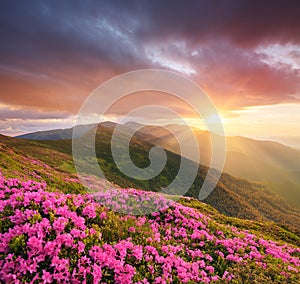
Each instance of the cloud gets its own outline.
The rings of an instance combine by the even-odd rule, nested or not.
[[[25,119],[24,118],[32,120],[49,119],[64,119],[69,117],[70,116],[68,113],[62,112],[44,112],[33,109],[19,108],[12,107],[7,105],[0,104],[0,121],[6,121],[10,119],[14,119],[16,120],[21,119]]]
[[[8,105],[0,104],[0,133],[13,136],[25,133],[37,131],[42,130],[47,130],[55,128],[64,128],[73,126],[75,122],[75,117],[70,115],[65,112],[45,112],[31,108],[19,108],[13,107]]]
[[[6,1],[0,3],[0,87],[1,93],[0,102],[11,105],[37,108],[44,111],[76,113],[85,99],[98,85],[115,75],[140,68],[163,68],[177,71],[189,76],[201,85],[209,93],[219,106],[227,108],[295,101],[299,93],[299,70],[286,65],[268,65],[269,55],[256,51],[275,44],[282,46],[290,42],[296,47],[300,46],[300,1],[213,1],[88,1],[84,3],[80,1],[28,1],[24,2]],[[291,60],[299,61],[297,50],[293,50],[290,56]]]
[[[279,68],[273,66],[265,63],[264,56],[255,52],[235,46],[226,42],[218,42],[218,43],[207,45],[197,50],[197,55],[193,56],[193,63],[198,66],[198,81],[200,85],[204,87],[209,94],[219,102],[221,106],[235,107],[274,104],[282,102],[296,102],[295,95],[300,93],[300,69],[294,69],[289,66],[284,65]]]
[[[213,0],[211,1],[189,1],[189,3],[182,1],[143,1],[143,11],[139,17],[145,19],[140,21],[139,32],[144,38],[151,37],[152,34],[156,34],[160,39],[181,37],[193,44],[200,44],[204,41],[210,39],[220,38],[229,40],[235,44],[245,47],[274,42],[284,43],[289,42],[300,43],[300,24],[299,1],[294,0],[290,1],[258,1],[260,0],[243,1],[221,1]],[[142,10],[138,6],[135,10]]]

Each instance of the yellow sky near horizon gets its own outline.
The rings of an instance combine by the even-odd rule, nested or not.
[[[177,72],[194,81],[210,96],[221,114],[226,135],[238,135],[261,139],[271,139],[300,148],[300,132],[298,123],[300,119],[300,45],[299,2],[291,3],[287,1],[270,7],[259,2],[248,1],[238,4],[234,2],[195,1],[192,6],[180,0],[171,9],[160,1],[142,1],[139,7],[109,1],[104,4],[98,3],[87,3],[85,10],[77,4],[61,4],[61,9],[57,10],[57,5],[51,2],[42,3],[0,3],[0,30],[2,35],[0,45],[0,133],[13,136],[20,134],[44,130],[72,127],[76,120],[76,115],[85,99],[103,82],[126,72],[142,69],[159,69]],[[158,96],[152,101],[158,105],[170,105],[192,125],[202,127],[198,120],[192,117],[182,104],[164,99]],[[165,124],[175,122],[167,117],[146,117],[132,117],[131,119],[150,124]],[[103,119],[119,122],[125,103],[116,112],[104,115]],[[152,102],[147,96],[141,96],[127,106]]]
[[[300,129],[299,125],[300,117],[300,104],[287,103],[274,105],[246,107],[238,110],[224,111],[218,111],[222,120],[225,133],[226,136],[242,136],[260,140],[270,140],[279,142],[295,148],[300,148]],[[2,133],[7,135],[14,136],[30,132],[55,129],[68,128],[73,126],[76,121],[76,115],[58,118],[54,116],[58,115],[54,113],[52,118],[40,118],[30,117],[25,120],[15,118],[7,119],[5,125],[18,125],[20,130],[16,131],[12,128],[6,128],[6,132]],[[183,123],[175,119],[170,120],[166,118],[160,119],[150,118],[132,117],[125,120],[126,121],[134,120],[146,124],[153,124],[164,125],[170,123]],[[202,120],[197,117],[183,116],[187,124],[200,129],[207,130]],[[99,120],[106,121],[120,122],[125,117],[112,114],[108,114]],[[22,111],[21,108],[14,107],[10,110],[18,111]],[[92,123],[98,120],[98,115],[90,121]],[[0,128],[5,126],[0,120]],[[22,129],[22,123],[27,125]],[[0,110],[5,107],[2,103]],[[28,125],[31,125],[32,129],[28,129]]]

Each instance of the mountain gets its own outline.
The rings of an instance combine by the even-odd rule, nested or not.
[[[300,151],[281,144],[276,142],[268,141],[262,141],[236,136],[238,137],[226,137],[226,158],[224,171],[234,176],[264,183],[274,192],[280,195],[295,206],[300,207]],[[171,130],[169,131],[159,126],[146,126],[139,130],[140,138],[151,143],[162,147],[175,153],[180,154],[180,149],[176,138],[180,138],[187,146],[191,143],[187,134],[187,128],[183,125],[172,124],[165,127]],[[192,129],[198,142],[200,155],[200,163],[208,166],[211,158],[211,152],[210,135],[216,135],[192,127]],[[194,155],[192,151],[185,156],[194,161]]]
[[[33,140],[55,140],[72,139],[73,132],[73,128],[68,128],[66,129],[58,129],[45,131],[41,131],[20,135],[16,136],[16,138],[28,139]],[[77,131],[84,135],[84,134],[97,126],[97,124],[90,124],[86,125],[83,125],[77,126]]]
[[[292,207],[277,195],[271,192],[261,184],[247,181],[243,179],[235,178],[227,174],[223,174],[218,184],[214,190],[205,201],[226,215],[253,220],[267,220],[295,227],[299,227],[300,221],[300,212]],[[130,187],[153,191],[159,190],[172,182],[178,172],[180,165],[181,157],[173,152],[166,151],[168,159],[163,171],[155,178],[148,180],[138,180],[129,178],[120,171],[115,164],[111,152],[111,137],[113,130],[111,123],[108,128],[100,124],[97,131],[96,140],[96,151],[99,163],[108,181],[123,187]],[[1,136],[1,142],[15,151],[24,156],[36,159],[48,165],[58,171],[70,174],[74,174],[74,168],[72,158],[72,140],[56,140],[40,141],[26,140]],[[136,165],[143,168],[149,165],[148,152],[154,145],[141,139],[142,133],[138,133],[132,139],[130,145],[130,154],[133,161]],[[200,166],[195,180],[187,195],[194,197],[198,197],[199,191],[206,175],[208,169],[204,166]],[[122,126],[125,133],[128,130],[127,126]],[[63,159],[55,159],[59,155],[63,155]]]
[[[288,202],[299,208],[300,208],[300,151],[281,144],[276,142],[268,141],[261,141],[243,137],[236,136],[234,137],[226,137],[227,154],[224,168],[224,172],[228,173],[234,176],[263,183],[275,193],[280,195]],[[172,131],[172,133],[164,128],[159,126],[144,125],[133,122],[126,122],[123,127],[131,128],[142,127],[136,134],[136,137],[143,141],[160,146],[174,153],[181,154],[176,137],[179,137],[187,146],[191,143],[187,134],[187,127],[183,125],[171,124],[165,126]],[[200,156],[200,164],[208,166],[211,158],[211,154],[210,135],[215,135],[192,127],[192,129],[198,141]],[[73,128],[69,129],[39,132],[24,135],[20,136],[27,139],[44,140],[71,139]],[[186,153],[185,157],[191,160],[195,159],[193,151]],[[105,122],[100,124],[106,127],[113,128],[114,124],[110,122]],[[86,126],[79,126],[84,129]]]

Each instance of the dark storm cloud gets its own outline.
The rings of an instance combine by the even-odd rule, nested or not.
[[[23,105],[75,112],[88,94],[103,81],[119,73],[140,68],[157,67],[175,69],[173,62],[183,66],[188,65],[195,73],[193,79],[205,86],[217,97],[238,101],[238,105],[251,105],[257,103],[274,103],[289,100],[298,89],[299,74],[287,68],[275,69],[261,62],[261,58],[253,51],[256,46],[274,43],[300,43],[300,1],[0,1],[0,101],[17,105]],[[156,51],[154,60],[150,55]],[[198,50],[196,55],[192,55],[194,50]],[[179,46],[175,43],[184,44]]]
[[[130,68],[139,68],[140,60],[132,43],[131,35],[111,23],[109,17],[113,17],[111,8],[106,8],[105,4],[89,2],[83,5],[82,1],[63,2],[53,1],[49,2],[35,1],[8,1],[0,3],[0,63],[1,101],[18,105],[37,106],[54,109],[64,109],[76,111],[84,99],[101,81],[109,78],[114,74],[124,71]]]
[[[1,61],[9,63],[22,57],[24,62],[28,58],[33,59],[38,63],[46,63],[53,67],[60,62],[71,66],[80,63],[85,66],[90,66],[92,62],[111,64],[115,66],[127,66],[138,65],[143,56],[139,45],[145,41],[154,42],[169,39],[184,40],[191,43],[198,44],[206,40],[223,38],[242,45],[257,44],[268,42],[300,42],[300,6],[299,1],[153,1],[2,1],[0,11]]]
[[[52,68],[59,67],[60,63],[69,66],[74,66],[81,63],[84,67],[94,62],[100,63],[109,62],[115,65],[122,65],[128,63],[132,58],[130,46],[126,46],[126,35],[119,34],[115,27],[111,26],[109,22],[106,18],[107,13],[104,5],[99,2],[96,10],[93,3],[85,7],[82,1],[76,2],[59,2],[53,1],[49,2],[35,1],[13,1],[9,2],[2,2],[0,27],[2,41],[0,45],[1,57],[1,62],[8,63],[16,61],[22,57],[21,64],[30,59],[34,60],[38,64],[46,64]],[[118,46],[115,42],[119,42]]]
[[[247,1],[215,1],[146,1],[143,9],[145,13],[144,21],[141,21],[140,35],[148,36],[152,34],[160,35],[166,37],[178,37],[178,35],[194,43],[200,43],[204,40],[220,38],[224,38],[242,46],[250,46],[270,42],[300,42],[300,1],[261,1],[257,0]]]

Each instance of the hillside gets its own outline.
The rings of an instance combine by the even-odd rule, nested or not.
[[[291,207],[277,195],[269,191],[260,184],[232,177],[226,174],[223,174],[214,192],[204,201],[213,206],[222,213],[231,216],[254,220],[267,220],[276,222],[299,228],[300,220],[300,213]],[[96,148],[98,160],[102,170],[109,181],[123,187],[132,187],[147,190],[156,191],[169,184],[177,174],[180,164],[181,157],[171,152],[167,152],[168,160],[166,165],[161,174],[150,180],[136,180],[128,178],[122,173],[118,169],[113,161],[110,148],[110,142],[113,129],[111,125],[103,128],[103,125],[99,127],[96,138]],[[68,174],[74,174],[71,153],[71,140],[33,141],[4,137],[2,135],[2,143],[6,143],[10,147],[22,154],[42,161],[60,172],[68,172]],[[144,167],[149,164],[148,155],[149,150],[153,145],[147,142],[140,140],[138,134],[132,140],[130,151],[132,160],[140,167]],[[197,177],[193,185],[187,194],[188,196],[197,197],[207,171],[206,167],[200,166]],[[63,154],[63,159],[52,159],[59,154]],[[54,151],[53,155],[45,154],[49,151]]]
[[[268,141],[260,141],[248,138],[235,136],[237,137],[226,137],[226,144],[227,150],[224,171],[234,176],[264,183],[274,192],[280,195],[287,201],[300,209],[300,151],[281,144],[276,142]],[[175,137],[180,137],[188,146],[190,142],[189,138],[186,134],[186,126],[173,124],[175,125],[166,125],[175,135],[163,128],[158,126],[146,126],[139,131],[141,139],[169,150],[180,155],[180,149]],[[211,152],[210,137],[208,132],[200,130],[194,128],[193,131],[198,141],[200,156],[200,163],[208,166],[211,158]],[[187,153],[186,157],[192,160],[194,159],[193,153]],[[131,128],[131,123],[127,123],[126,126]]]
[[[17,140],[6,136],[0,135],[0,170],[3,176],[7,178],[17,178],[22,181],[30,180],[39,181],[45,181],[49,190],[56,191],[58,187],[62,192],[69,193],[85,193],[86,189],[81,184],[73,167],[73,163],[71,157],[67,154],[45,146],[41,144],[31,141],[30,143],[26,140]],[[103,179],[103,187],[107,184],[112,185],[107,181]],[[94,177],[90,177],[91,183]]]
[[[141,283],[300,283],[300,239],[296,234],[274,224],[266,224],[229,218],[216,212],[208,206],[196,200],[188,198],[181,199],[181,203],[174,203],[171,199],[152,193],[129,189],[120,189],[101,193],[97,196],[98,204],[88,195],[78,195],[49,192],[45,183],[21,182],[16,179],[4,179],[0,174],[0,235],[1,239],[0,250],[0,281],[6,283]],[[156,203],[161,205],[161,211],[142,216],[122,214],[109,210],[102,202],[109,206],[120,206],[131,212],[127,204],[128,198],[134,198],[135,202],[134,210]]]
[[[248,138],[235,136],[236,137],[226,137],[227,153],[224,171],[236,177],[242,178],[259,182],[263,182],[269,189],[283,197],[287,201],[300,209],[300,151],[281,144],[276,142],[268,141],[260,141]],[[186,134],[187,131],[186,126],[173,124],[167,126],[175,135],[175,137],[167,130],[158,126],[144,126],[136,135],[139,139],[164,148],[175,153],[180,154],[180,150],[177,142],[176,137],[180,137],[187,146],[190,142]],[[20,136],[22,138],[37,140],[47,140],[72,139],[72,128],[68,129],[45,131],[27,134]],[[193,130],[198,140],[200,156],[200,163],[203,165],[209,165],[211,154],[210,136],[208,132],[194,128]],[[131,128],[137,125],[133,122],[128,122],[123,126]],[[101,125],[112,128],[114,124],[107,122],[101,123]],[[194,153],[187,153],[186,158],[194,160]],[[85,129],[86,125],[81,127]],[[95,125],[90,126],[95,127]]]

